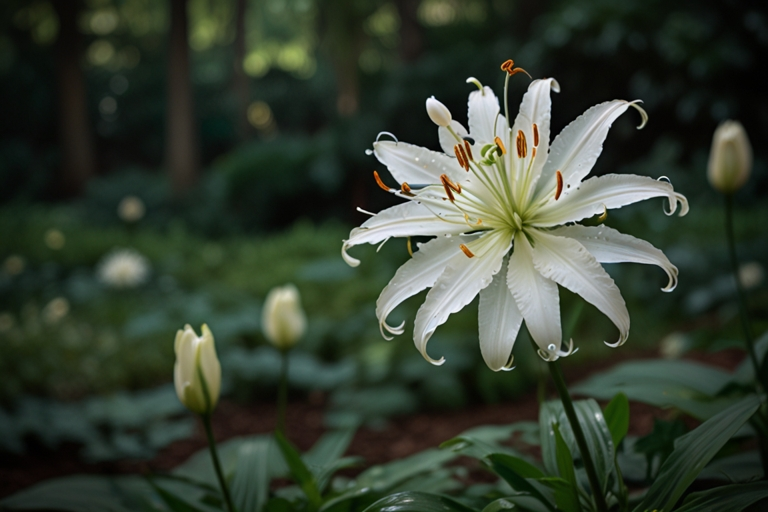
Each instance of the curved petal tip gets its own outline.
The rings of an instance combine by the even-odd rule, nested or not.
[[[346,251],[354,244],[350,244],[346,239],[343,243],[341,253],[342,257],[347,264],[351,267],[356,267],[360,265],[360,260],[352,257]]]

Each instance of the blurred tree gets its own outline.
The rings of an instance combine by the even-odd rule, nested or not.
[[[81,192],[86,182],[95,173],[95,160],[91,128],[87,105],[85,80],[81,65],[82,51],[81,38],[77,25],[78,15],[81,9],[81,2],[73,0],[54,0],[53,5],[59,20],[59,34],[56,46],[56,66],[59,113],[59,141],[61,156],[61,172],[59,183],[65,195],[75,195]]]
[[[200,164],[197,127],[190,77],[187,0],[170,0],[170,27],[168,51],[168,73],[166,126],[166,165],[174,188],[177,193],[182,193],[194,186],[198,180]]]
[[[358,112],[360,98],[359,59],[366,42],[367,36],[363,28],[365,19],[374,12],[379,2],[372,2],[356,0],[318,0],[320,29],[321,45],[332,65],[336,80],[337,95],[336,106],[337,113],[343,117],[350,117]]]
[[[420,0],[397,0],[395,2],[400,19],[400,47],[399,54],[401,59],[406,62],[414,62],[420,57],[424,47],[423,36],[423,29],[418,20],[418,9],[420,4]]]
[[[247,138],[249,127],[249,123],[247,117],[247,109],[250,101],[249,86],[249,79],[245,72],[244,65],[246,54],[245,22],[246,18],[246,0],[236,0],[236,7],[234,19],[235,28],[233,86],[233,90],[236,101],[235,111],[238,137],[241,141]]]

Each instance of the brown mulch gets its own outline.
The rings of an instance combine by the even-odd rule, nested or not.
[[[532,391],[511,402],[499,404],[479,404],[457,410],[422,412],[408,416],[392,418],[376,428],[365,426],[358,430],[346,454],[364,457],[367,467],[407,456],[430,447],[434,447],[470,428],[481,425],[514,423],[518,421],[538,419],[538,403]],[[165,472],[185,461],[189,456],[206,446],[205,435],[199,424],[194,435],[188,439],[177,441],[164,448],[152,460],[122,460],[90,464],[78,459],[79,447],[71,444],[61,446],[55,451],[33,446],[24,456],[0,454],[0,498],[46,479],[79,473],[110,474]],[[241,404],[222,399],[213,418],[213,428],[218,441],[224,441],[233,437],[271,432],[275,426],[276,406],[271,403]],[[323,423],[326,399],[322,393],[311,393],[305,400],[290,402],[287,412],[287,435],[302,451],[313,445],[325,430]],[[652,430],[654,418],[665,418],[673,413],[642,404],[632,403],[630,418],[630,435],[644,435]],[[609,361],[600,361],[587,367],[564,368],[568,382],[575,382],[593,373],[629,359],[650,358],[657,355],[647,352],[643,353],[615,352]],[[743,351],[722,351],[717,354],[695,353],[688,356],[692,359],[728,369],[734,369],[743,357]]]

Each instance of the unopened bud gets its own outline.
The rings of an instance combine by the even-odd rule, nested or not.
[[[219,399],[221,383],[221,367],[216,353],[214,338],[207,325],[203,324],[202,329],[202,336],[198,337],[193,329],[187,324],[183,330],[176,331],[175,348],[176,360],[174,368],[174,382],[177,395],[182,404],[191,411],[200,414],[211,414]]]
[[[727,194],[733,193],[742,187],[749,177],[752,165],[752,152],[748,137],[742,125],[736,121],[726,121],[720,124],[714,133],[708,168],[708,178],[714,189]]]
[[[274,288],[269,292],[264,305],[262,317],[262,329],[267,339],[276,347],[281,350],[287,350],[294,346],[303,335],[306,328],[306,318],[300,302],[300,297],[298,289],[292,283],[284,286]]]
[[[451,124],[452,118],[451,114],[447,107],[444,104],[437,100],[432,96],[426,100],[426,106],[427,112],[431,120],[437,125],[443,127],[447,127]]]

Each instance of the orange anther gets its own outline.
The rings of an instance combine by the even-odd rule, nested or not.
[[[384,184],[376,170],[374,170],[373,173],[375,180],[379,187],[388,192],[392,190]]]
[[[539,135],[538,128],[536,123],[534,123],[533,126],[534,147],[537,147],[539,144]]]
[[[465,244],[460,244],[459,247],[469,259],[474,257],[474,255]]]
[[[401,185],[401,192],[406,195],[411,196],[413,196],[410,186],[405,182],[404,181]]]
[[[527,141],[525,135],[522,130],[518,130],[517,139],[516,137],[517,153],[519,158],[525,158],[527,155]]]
[[[454,146],[454,148],[455,154],[457,159],[460,166],[466,170],[468,168],[468,164],[465,161],[461,153],[460,149],[462,148],[458,144]]]
[[[464,147],[465,147],[468,158],[470,161],[474,161],[473,156],[471,151],[471,147],[470,143],[466,140],[464,142]]]
[[[467,153],[465,151],[464,146],[460,145],[457,145],[462,156],[462,159],[464,163],[464,169],[469,172],[469,162]]]
[[[558,169],[556,172],[556,176],[557,186],[555,196],[555,200],[558,200],[562,192],[563,188],[563,179],[562,174]]]
[[[499,153],[500,156],[506,154],[506,150],[503,144],[501,139],[497,136],[494,140],[497,146]]]

